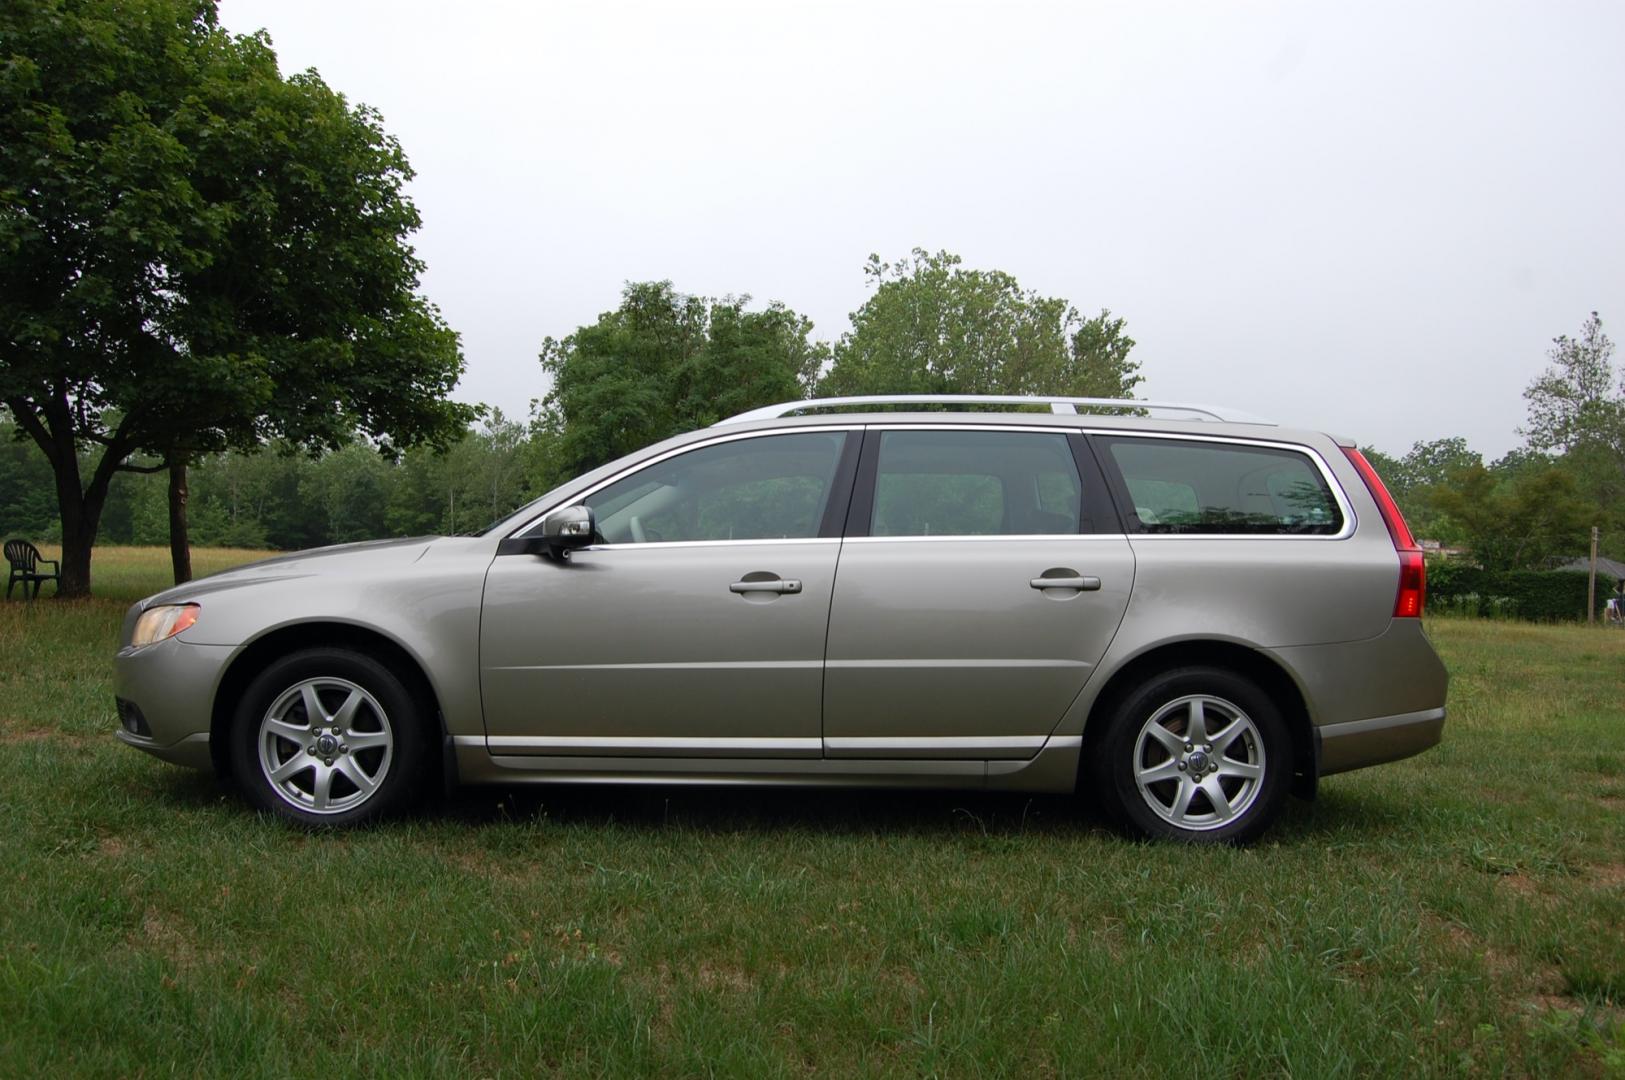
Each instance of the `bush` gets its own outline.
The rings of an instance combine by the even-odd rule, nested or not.
[[[1429,562],[1427,570],[1428,610],[1454,612],[1482,617],[1516,618],[1535,621],[1566,621],[1585,620],[1587,612],[1587,575],[1570,571],[1491,571],[1454,562],[1440,560]],[[1597,606],[1600,614],[1607,593],[1616,587],[1614,579],[1599,573],[1597,580]]]

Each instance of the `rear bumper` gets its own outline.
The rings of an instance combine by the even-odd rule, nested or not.
[[[1320,744],[1320,775],[1328,775],[1401,759],[1419,753],[1441,742],[1446,710],[1443,706],[1428,710],[1322,725],[1318,729]]]

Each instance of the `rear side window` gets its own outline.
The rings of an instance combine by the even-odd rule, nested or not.
[[[891,431],[881,432],[870,536],[951,536],[1069,534],[1079,532],[1083,488],[1069,444],[1063,434],[952,430]]]
[[[1233,444],[1143,438],[1101,437],[1096,441],[1120,473],[1132,506],[1131,529],[1138,518],[1138,533],[1159,534],[1332,535],[1343,529],[1343,516],[1321,472],[1306,454],[1284,449]]]

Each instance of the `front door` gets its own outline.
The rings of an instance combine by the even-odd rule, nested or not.
[[[573,552],[567,562],[536,555],[498,556],[487,577],[481,626],[481,675],[489,749],[495,754],[818,757],[824,645],[854,453],[845,453],[846,431],[822,430],[724,439],[662,459],[589,493],[582,501],[595,512],[598,542]]]
[[[1038,751],[1086,682],[1122,620],[1132,584],[1134,561],[1081,437],[1053,431],[965,427],[872,429],[867,440],[831,614],[825,680],[824,732],[826,757],[1026,758]]]

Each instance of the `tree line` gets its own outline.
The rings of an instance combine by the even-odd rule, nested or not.
[[[1616,370],[1613,345],[1597,312],[1590,313],[1577,337],[1556,336],[1548,354],[1548,366],[1525,390],[1529,416],[1520,431],[1525,444],[1488,463],[1459,436],[1418,442],[1406,454],[1395,457],[1367,447],[1366,454],[1387,484],[1416,535],[1468,552],[1473,562],[1490,571],[1540,570],[1559,557],[1587,554],[1591,527],[1600,529],[1602,555],[1625,560],[1625,366]]]
[[[953,254],[917,251],[894,265],[871,258],[865,269],[873,290],[846,333],[832,343],[813,339],[811,321],[779,302],[753,309],[748,295],[711,298],[682,293],[669,282],[628,283],[616,307],[564,337],[542,342],[537,374],[551,380],[551,391],[521,420],[491,408],[446,446],[418,445],[400,449],[358,430],[343,446],[316,451],[287,438],[188,456],[188,538],[199,545],[291,549],[391,536],[475,531],[568,478],[650,443],[761,405],[819,395],[907,392],[1062,393],[1081,396],[1129,397],[1140,379],[1123,320],[1104,312],[1086,320],[1066,301],[1023,289],[1009,273],[967,270]],[[104,543],[165,544],[173,539],[172,486],[156,455],[136,453],[108,485],[99,538]],[[0,530],[56,540],[62,536],[51,467],[7,417],[0,420]]]

